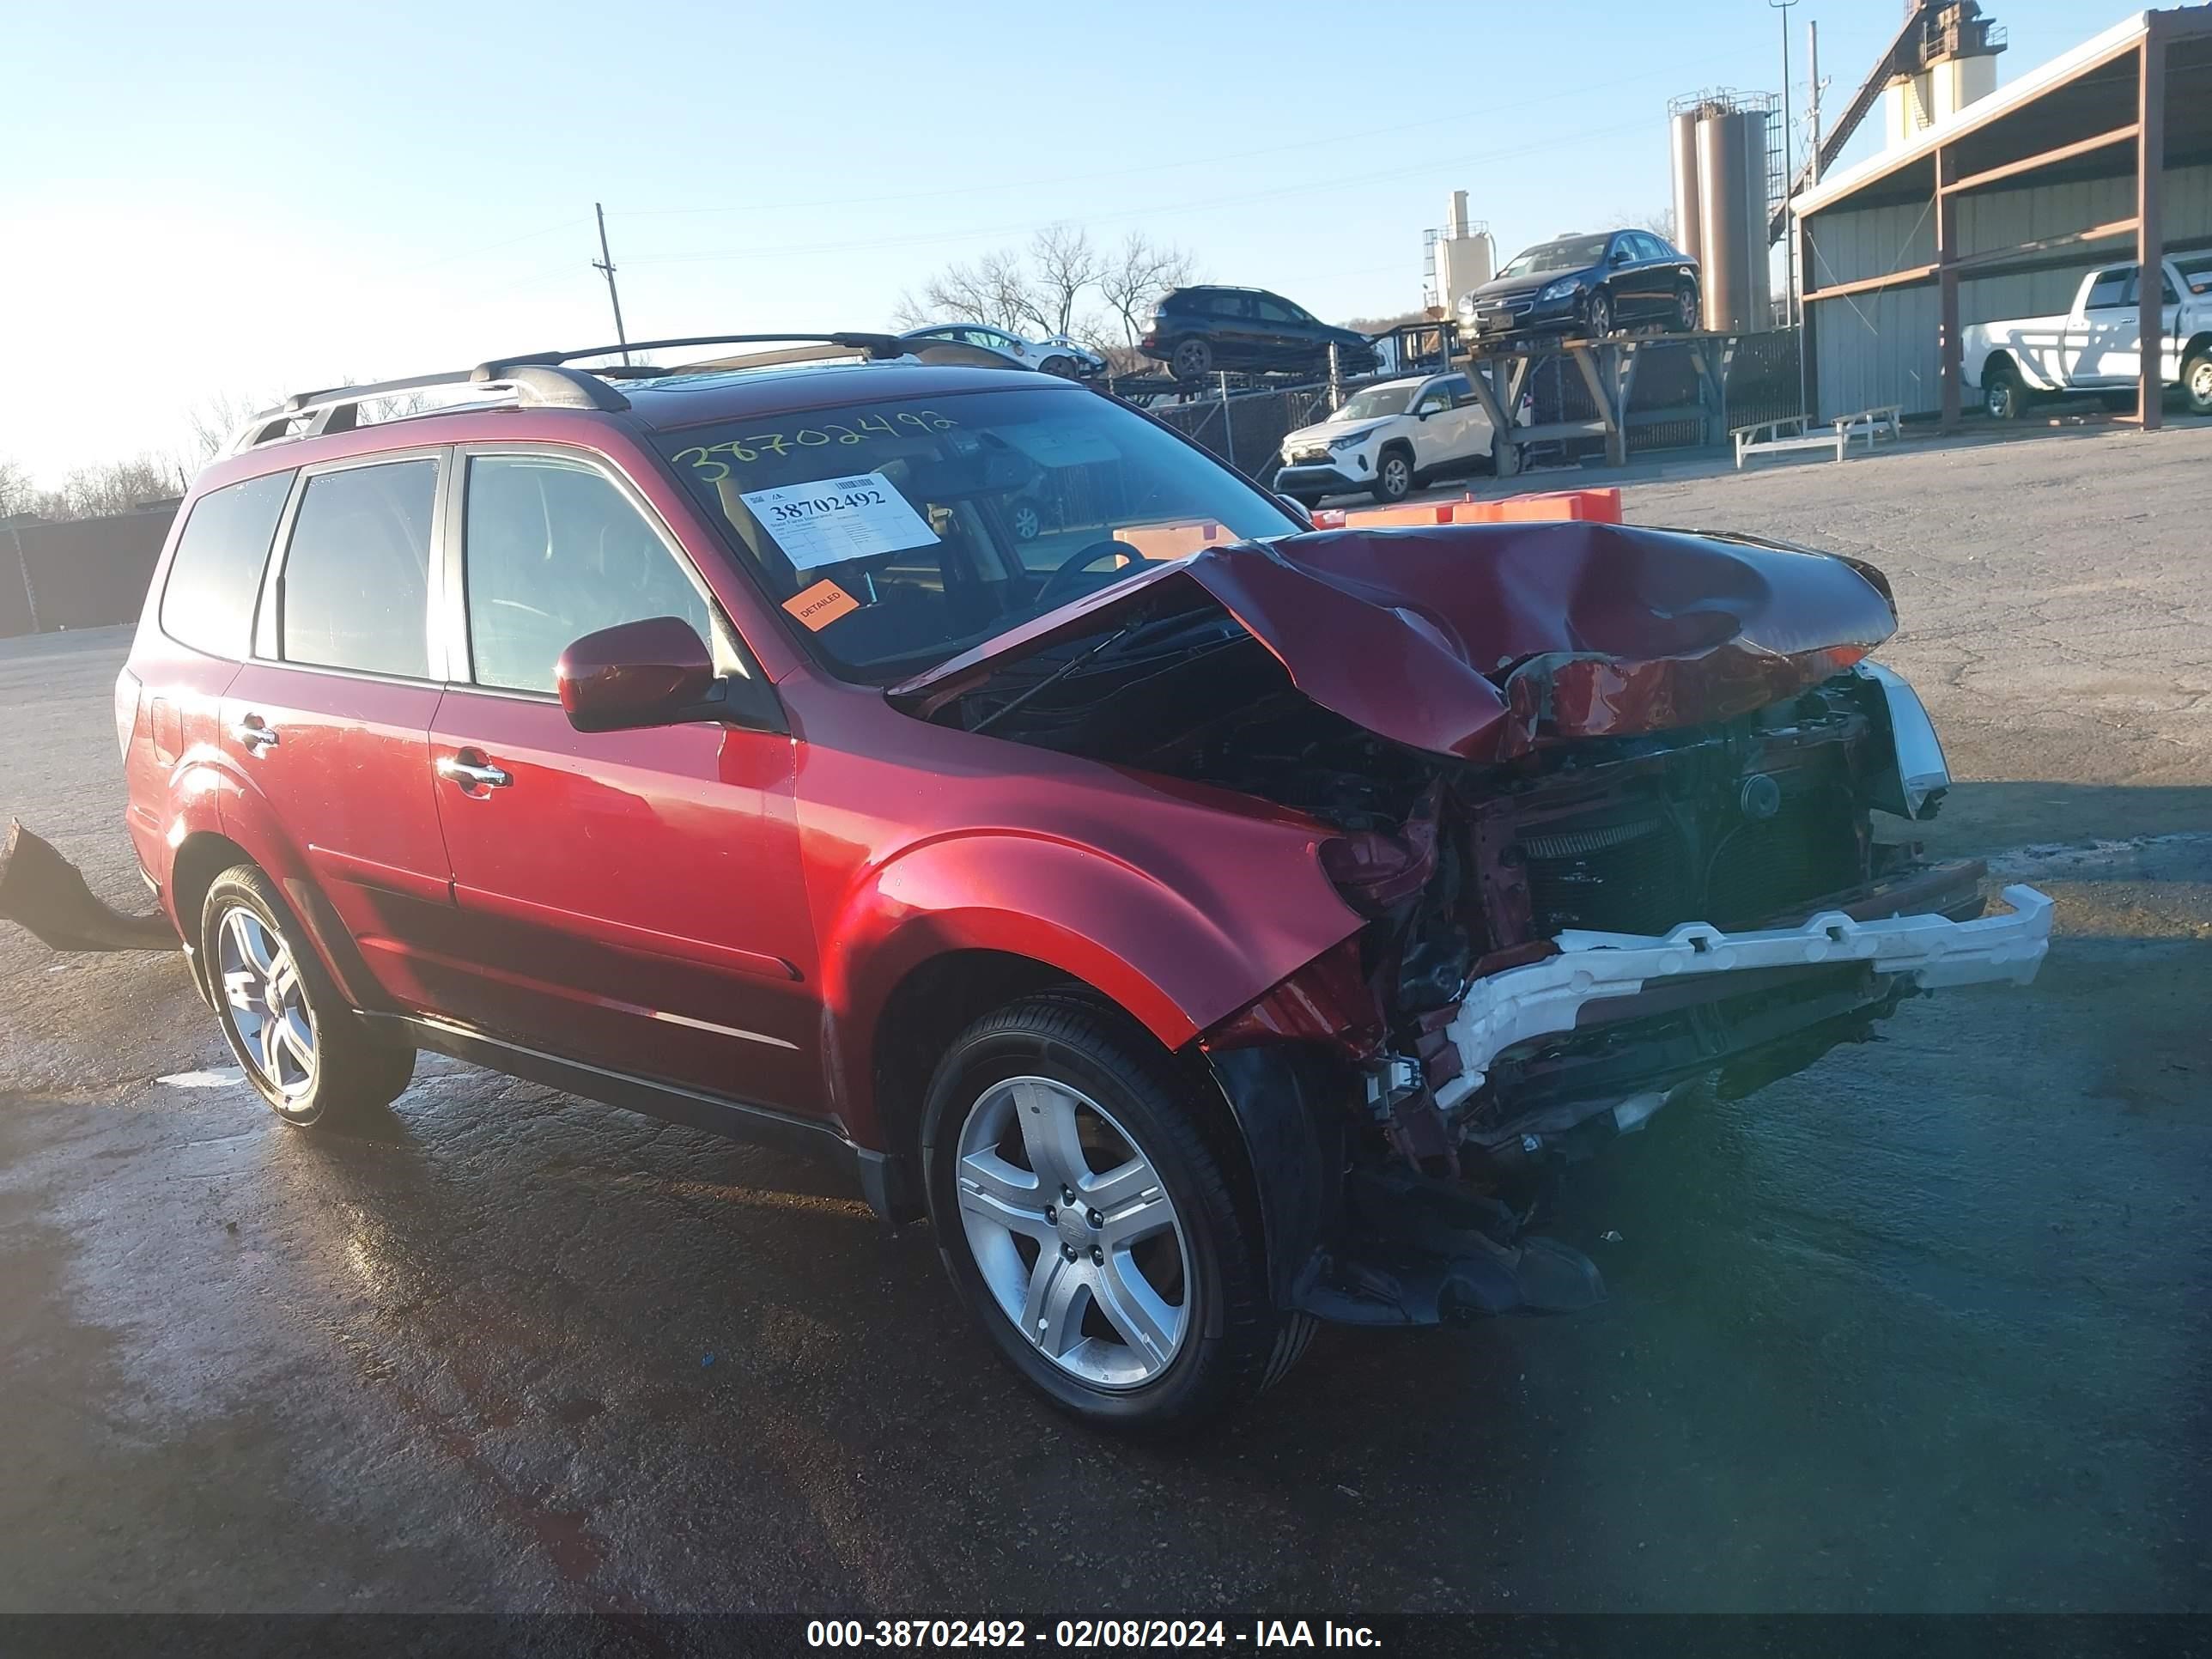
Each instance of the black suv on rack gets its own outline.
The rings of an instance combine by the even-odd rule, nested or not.
[[[1314,372],[1328,368],[1330,345],[1336,345],[1340,372],[1353,374],[1372,372],[1378,362],[1372,341],[1357,331],[1322,323],[1300,307],[1273,293],[1249,287],[1195,286],[1172,289],[1158,301],[1152,325],[1138,344],[1144,355],[1166,364],[1176,380],[1194,381],[1218,370],[1267,373]]]

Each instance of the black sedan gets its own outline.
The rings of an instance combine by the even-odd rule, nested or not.
[[[1458,322],[1463,337],[1492,339],[1519,334],[1554,333],[1601,339],[1624,329],[1692,332],[1699,326],[1698,263],[1655,233],[1638,229],[1564,237],[1526,249],[1459,302]]]
[[[1266,373],[1319,373],[1327,370],[1330,345],[1335,345],[1340,373],[1364,374],[1376,367],[1376,355],[1367,336],[1323,323],[1302,307],[1276,294],[1255,289],[1204,284],[1176,289],[1163,296],[1139,349],[1147,356],[1165,363],[1177,381],[1195,381],[1221,369]]]

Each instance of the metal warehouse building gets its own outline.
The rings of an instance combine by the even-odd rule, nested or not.
[[[2100,261],[2148,258],[2212,245],[2212,6],[2142,12],[1998,91],[1956,110],[1864,162],[1835,173],[1794,198],[1815,404],[1822,419],[1888,404],[1956,422],[1962,398],[1956,343],[1962,324],[2066,311],[2084,271]],[[2158,334],[2158,288],[2146,289],[2142,337]],[[2145,424],[2159,423],[2159,396],[2141,401]],[[2156,374],[2156,356],[2144,353],[2146,375]]]

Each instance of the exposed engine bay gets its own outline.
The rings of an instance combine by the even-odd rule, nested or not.
[[[1336,1073],[1320,1093],[1346,1100],[1340,1224],[1362,1242],[1322,1249],[1304,1302],[1334,1318],[1408,1322],[1515,1306],[1577,1306],[1602,1291],[1588,1261],[1529,1234],[1559,1168],[1694,1086],[1741,1097],[1856,1040],[1926,985],[2033,975],[2049,925],[2047,900],[2010,889],[2014,916],[1983,921],[1982,865],[1925,863],[1911,826],[1934,815],[1948,782],[1933,731],[1909,686],[1863,659],[1894,622],[1877,574],[1802,550],[1756,549],[1763,595],[1715,561],[1692,575],[1783,610],[1781,578],[1850,582],[1852,614],[1825,634],[1796,617],[1788,652],[1722,627],[1711,604],[1687,649],[1644,659],[1595,651],[1568,605],[1555,649],[1487,660],[1494,716],[1475,726],[1422,702],[1452,665],[1486,660],[1467,613],[1440,615],[1429,593],[1378,594],[1371,569],[1335,617],[1340,638],[1358,637],[1370,607],[1394,613],[1409,654],[1448,644],[1426,683],[1401,665],[1364,685],[1223,599],[1220,592],[1267,594],[1279,576],[1258,564],[1112,608],[928,687],[911,711],[1018,741],[1261,799],[1324,825],[1322,870],[1364,925],[1353,937],[1206,1035],[1210,1054],[1294,1045]],[[1606,597],[1613,633],[1639,607],[1680,639],[1696,596],[1654,597],[1668,532],[1640,532],[1634,545],[1585,541],[1589,566],[1645,590]],[[1492,589],[1513,586],[1513,546],[1492,544]],[[1552,644],[1526,616],[1515,619],[1522,643]]]

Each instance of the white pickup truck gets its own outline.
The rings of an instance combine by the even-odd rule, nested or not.
[[[2138,265],[2125,263],[2098,269],[2083,276],[2070,311],[2062,315],[1975,324],[1962,330],[1964,380],[1978,390],[1984,411],[1996,420],[2019,418],[2039,393],[2124,390],[2136,384],[2140,368]],[[2179,386],[2191,413],[2212,416],[2212,252],[2168,256],[2164,266],[2162,379],[2168,386]]]

